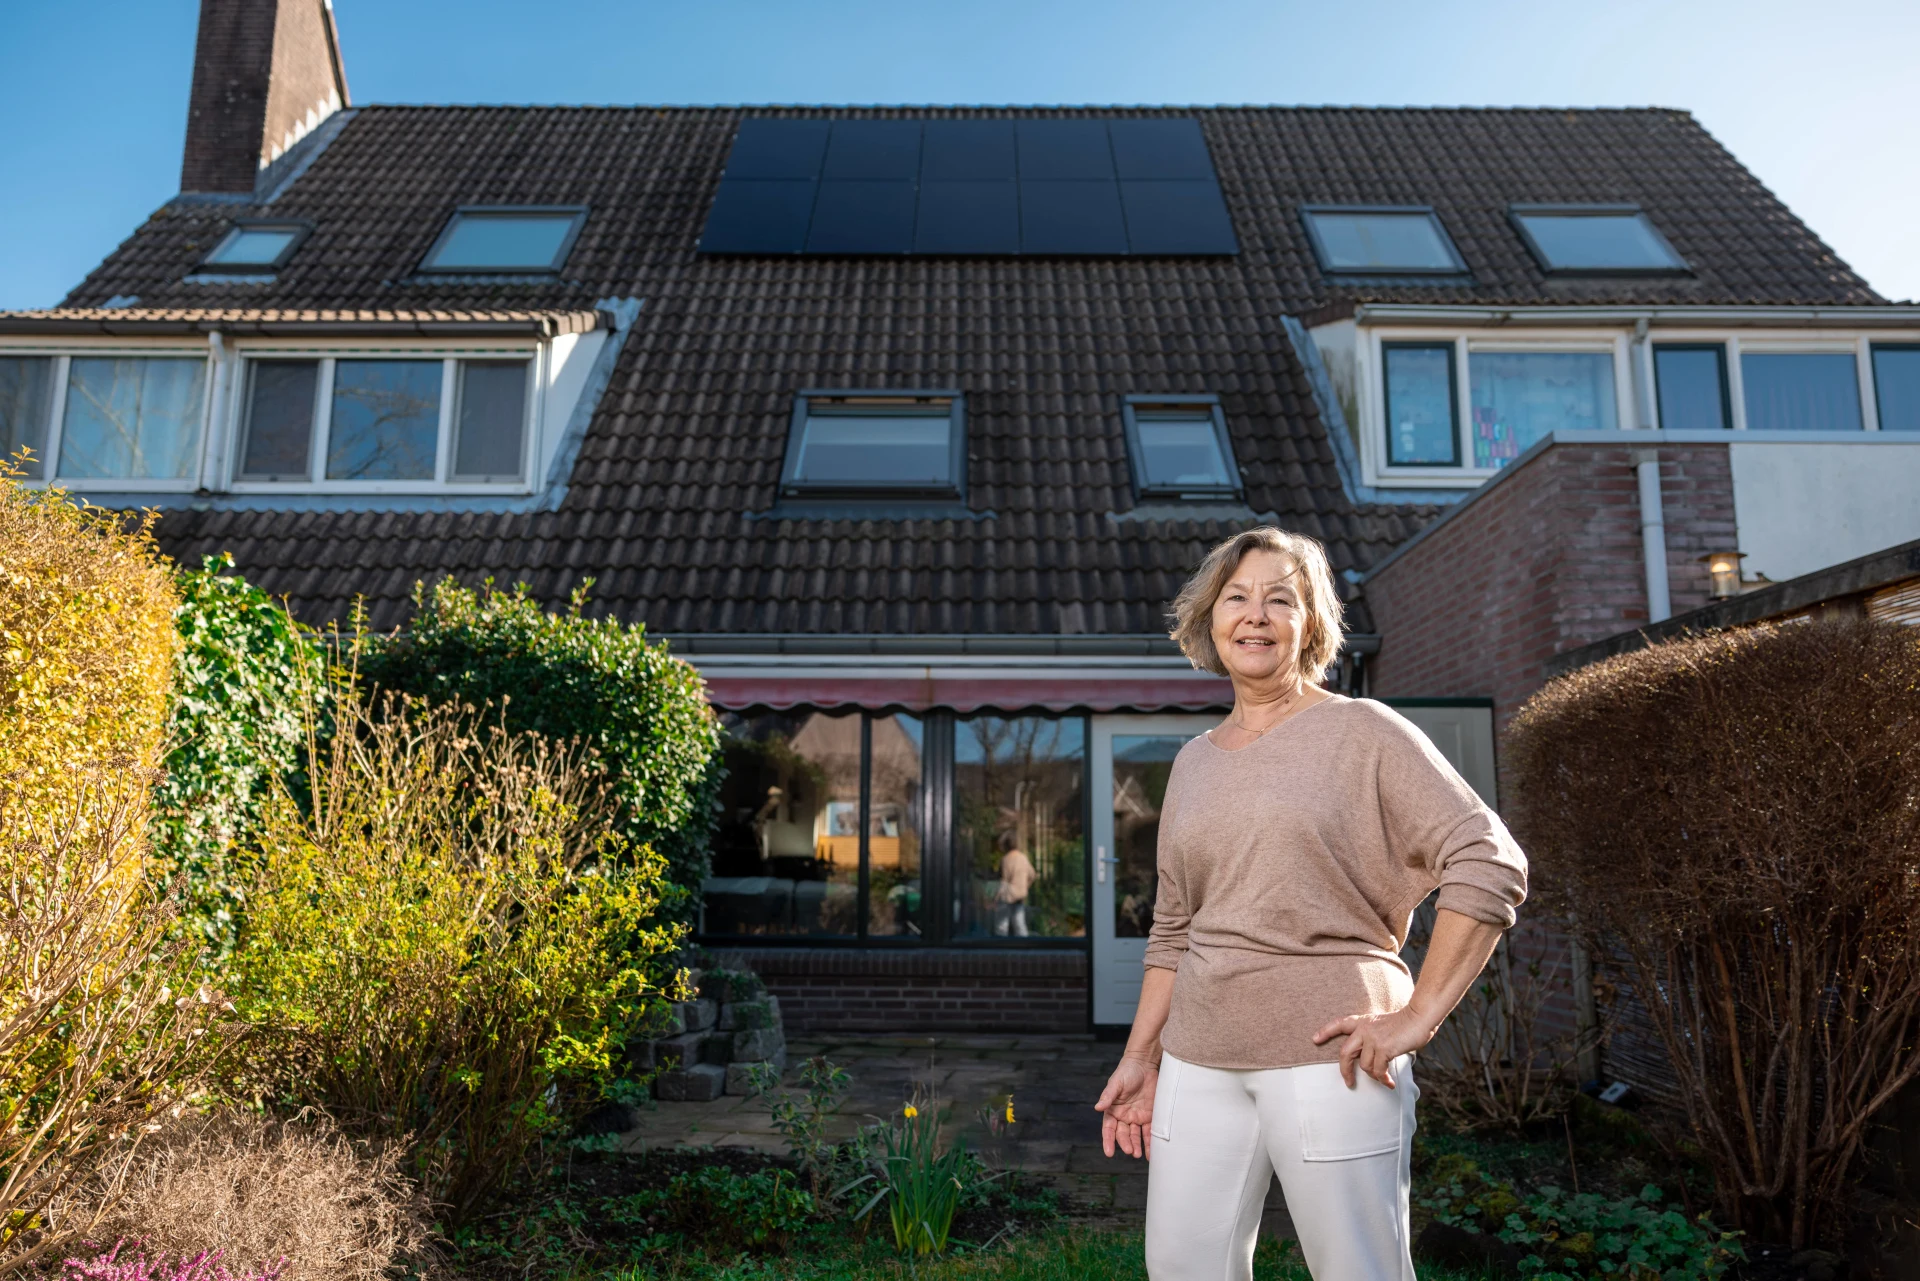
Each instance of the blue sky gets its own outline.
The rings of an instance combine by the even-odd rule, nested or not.
[[[1233,0],[580,0],[561,5],[502,0],[335,0],[351,91],[356,102],[659,103],[1240,103],[1418,105],[1661,105],[1688,109],[1888,298],[1920,299],[1920,121],[1912,105],[1920,6],[1912,1],[1624,0],[1593,3]],[[50,306],[176,189],[199,0],[0,0],[0,307]]]

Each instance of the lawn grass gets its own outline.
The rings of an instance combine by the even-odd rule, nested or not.
[[[694,1253],[641,1266],[584,1274],[582,1281],[778,1281],[1147,1281],[1140,1233],[1075,1226],[1060,1226],[982,1250],[960,1249],[942,1258],[908,1263],[880,1242],[836,1244],[825,1238],[802,1242],[784,1256],[711,1261]],[[1254,1281],[1310,1281],[1310,1275],[1293,1243],[1262,1238],[1254,1260]],[[1484,1281],[1482,1275],[1422,1266],[1418,1270],[1419,1281]]]

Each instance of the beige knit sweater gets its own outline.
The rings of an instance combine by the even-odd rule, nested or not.
[[[1334,696],[1297,713],[1242,750],[1226,751],[1203,735],[1183,747],[1171,770],[1158,830],[1158,896],[1144,964],[1178,971],[1162,1048],[1183,1060],[1218,1068],[1271,1068],[1337,1059],[1340,1039],[1315,1047],[1311,1036],[1326,1023],[1345,1015],[1398,1010],[1412,997],[1413,977],[1399,955],[1414,908],[1438,887],[1438,906],[1505,928],[1526,893],[1527,860],[1502,824],[1416,727],[1380,703]]]

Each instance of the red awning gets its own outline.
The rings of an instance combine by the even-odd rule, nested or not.
[[[797,706],[887,708],[922,711],[938,708],[967,712],[988,708],[1006,711],[1034,708],[1056,711],[1083,710],[1098,712],[1179,710],[1192,711],[1230,707],[1233,699],[1229,681],[1208,676],[1137,677],[1124,675],[1106,679],[1096,676],[945,678],[813,676],[732,676],[715,674],[706,678],[709,700],[716,707],[735,710],[757,707],[785,709]]]

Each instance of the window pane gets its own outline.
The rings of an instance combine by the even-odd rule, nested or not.
[[[1078,718],[981,716],[956,724],[954,913],[954,937],[1080,937],[1086,934],[1082,784],[1084,769],[1084,722]]]
[[[336,363],[326,476],[331,480],[433,479],[435,474],[442,368],[439,360],[341,360]]]
[[[1920,347],[1876,347],[1872,350],[1878,418],[1881,429],[1889,431],[1920,431]],[[0,403],[4,403],[4,392],[0,392]]]
[[[1234,482],[1220,448],[1218,436],[1212,417],[1139,414],[1136,419],[1142,454],[1142,469],[1148,486],[1159,487],[1234,488]]]
[[[293,229],[267,228],[237,228],[203,261],[212,265],[251,265],[272,266],[299,233]]]
[[[872,936],[921,936],[922,884],[921,833],[924,723],[916,716],[898,715],[871,718],[868,933]]]
[[[1473,352],[1469,358],[1474,467],[1499,467],[1554,430],[1609,430],[1616,427],[1612,356],[1604,353],[1511,353]]]
[[[1656,346],[1654,352],[1659,415],[1661,428],[1676,430],[1722,430],[1730,425],[1725,402],[1724,349],[1718,346],[1697,348]]]
[[[722,817],[713,841],[711,874],[703,884],[704,930],[710,934],[787,935],[851,935],[856,934],[859,849],[860,715],[798,712],[753,717],[725,716],[724,758],[728,774],[722,786]]]
[[[1317,232],[1328,271],[1371,271],[1394,270],[1421,271],[1454,271],[1460,268],[1436,222],[1426,213],[1316,212],[1308,214]]]
[[[1158,827],[1172,762],[1189,738],[1177,735],[1115,736],[1113,740],[1113,794],[1111,799],[1114,822],[1114,925],[1116,938],[1146,938],[1150,932],[1157,893],[1157,851]]]
[[[247,413],[246,442],[240,470],[241,478],[260,480],[309,480],[312,424],[319,364],[315,361],[251,361],[251,391]]]
[[[1517,214],[1551,269],[1574,270],[1675,270],[1685,266],[1663,242],[1643,215],[1635,213],[1613,214]]]
[[[525,421],[528,361],[466,361],[461,364],[461,386],[453,476],[459,479],[519,479],[522,469],[522,444]]]
[[[576,214],[501,215],[457,214],[455,225],[426,265],[438,269],[499,270],[550,270],[561,265],[555,261],[575,222]]]
[[[1850,431],[1862,429],[1856,359],[1852,353],[1742,353],[1741,365],[1747,425],[1750,430]]]
[[[66,478],[189,479],[195,469],[202,420],[205,361],[198,357],[182,359],[140,358],[72,358],[57,475]]]
[[[944,406],[937,413],[859,414],[815,413],[805,423],[795,474],[796,481],[812,484],[883,485],[946,485],[951,483],[950,442],[951,418]]]
[[[1453,346],[1449,345],[1391,346],[1384,348],[1388,453],[1391,465],[1459,465],[1452,375]]]
[[[45,474],[45,455],[53,361],[51,357],[0,357],[0,459],[20,469],[28,479],[41,479]],[[32,450],[32,456],[23,462],[15,458],[22,448]]]

